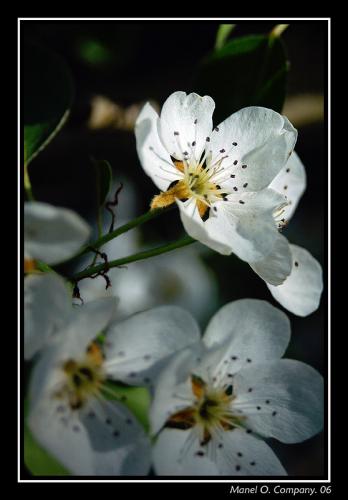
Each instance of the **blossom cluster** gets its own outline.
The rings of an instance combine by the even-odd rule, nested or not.
[[[204,272],[192,252],[184,250],[174,258],[187,264],[177,275],[183,283],[193,283],[181,287],[170,305],[159,305],[148,283],[160,283],[167,261],[162,261],[163,273],[157,265],[133,275],[131,269],[115,271],[115,286],[106,290],[102,275],[96,280],[84,280],[79,285],[83,303],[73,298],[73,284],[52,270],[40,272],[40,262],[53,266],[75,256],[91,237],[91,227],[72,210],[34,201],[25,203],[24,280],[25,312],[24,351],[26,360],[33,362],[29,393],[30,405],[28,425],[38,442],[75,476],[143,476],[153,473],[162,476],[284,476],[286,471],[267,440],[273,438],[284,443],[299,443],[319,433],[323,426],[323,378],[317,371],[301,361],[284,358],[291,337],[290,322],[286,314],[266,301],[246,298],[227,303],[213,314],[202,336],[196,317],[207,311],[212,289],[197,286],[197,281],[205,282]],[[303,248],[290,244],[281,232],[290,220],[307,184],[304,166],[294,150],[297,132],[286,118],[269,109],[257,107],[244,108],[213,128],[212,118],[215,103],[210,97],[176,92],[164,103],[160,117],[148,103],[139,115],[136,126],[137,149],[142,166],[160,190],[151,203],[152,211],[177,203],[183,225],[188,234],[214,251],[225,255],[234,254],[247,263],[266,283],[272,295],[282,306],[298,316],[307,316],[318,308],[323,286],[321,265]],[[147,388],[150,399],[147,427],[138,418],[115,388],[115,384]],[[127,307],[127,296],[136,293],[137,282],[140,290],[136,308]],[[128,252],[135,252],[134,240],[123,240]],[[112,241],[103,247],[103,252],[113,256],[114,249]]]

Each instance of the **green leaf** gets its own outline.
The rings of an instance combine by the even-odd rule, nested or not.
[[[281,111],[285,98],[286,77],[288,69],[288,64],[282,41],[279,37],[270,37],[266,35],[252,35],[233,39],[227,43],[219,50],[212,52],[200,65],[194,79],[194,89],[201,95],[210,95],[216,101],[216,110],[214,114],[217,124],[231,114],[246,106],[255,105],[267,107],[279,112]]]
[[[21,55],[22,63],[22,81],[21,86],[23,94],[24,153],[26,164],[30,163],[35,156],[47,145],[63,126],[69,114],[73,96],[73,85],[70,73],[65,63],[60,56],[31,42],[24,42]]]
[[[111,62],[113,58],[113,54],[111,50],[107,46],[107,45],[100,40],[96,39],[85,39],[80,42],[78,47],[80,56],[83,60],[86,63],[93,66],[103,66]]]
[[[234,29],[236,25],[237,24],[220,24],[220,25],[217,32],[215,44],[215,50],[220,50],[224,45],[229,35]]]
[[[112,169],[108,161],[104,160],[93,160],[94,165],[96,169],[97,185],[97,205],[99,209],[104,206],[106,202],[112,183]]]

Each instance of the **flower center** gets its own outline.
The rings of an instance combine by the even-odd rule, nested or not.
[[[89,397],[98,395],[105,379],[105,375],[102,368],[103,360],[101,349],[95,342],[90,344],[84,357],[79,361],[72,359],[67,360],[62,367],[65,377],[63,387],[54,395],[59,398],[67,398],[71,409],[77,409],[82,407]]]
[[[234,398],[232,385],[221,387],[208,386],[200,377],[193,375],[191,377],[192,392],[195,396],[195,401],[193,405],[182,410],[171,416],[165,426],[183,429],[187,429],[195,426],[199,427],[202,444],[206,444],[214,434],[215,431],[221,431],[231,430],[236,427],[240,427],[242,423],[243,417],[234,415],[231,408],[231,405]]]
[[[186,161],[174,161],[175,166],[183,175],[183,180],[176,181],[169,186],[168,190],[154,197],[151,204],[151,209],[163,208],[175,202],[176,199],[185,200],[192,198],[195,199],[199,213],[202,218],[206,215],[208,210],[213,202],[224,199],[228,193],[224,193],[221,188],[216,182],[214,178],[219,172],[219,166],[212,167],[202,162],[198,164],[194,161],[190,162]]]

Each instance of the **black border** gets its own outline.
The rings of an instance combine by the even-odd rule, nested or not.
[[[146,487],[155,486],[181,485],[195,487],[201,486],[206,487],[218,487],[229,493],[231,485],[237,485],[241,488],[249,488],[266,485],[271,493],[276,486],[297,488],[314,487],[319,490],[321,485],[328,487],[333,479],[333,467],[331,467],[331,482],[327,482],[329,476],[288,476],[283,480],[276,476],[268,477],[263,481],[261,476],[248,476],[248,480],[243,476],[231,476],[207,476],[203,478],[196,476],[50,476],[31,476],[26,469],[24,461],[24,432],[20,433],[20,467],[19,471],[20,481],[28,481],[22,485],[38,484],[38,480],[50,481],[41,485],[57,484],[68,485],[73,484],[106,485]],[[20,30],[20,24],[24,22],[42,22],[47,23],[70,22],[88,23],[97,22],[130,22],[134,23],[147,22],[153,23],[158,22],[174,23],[189,22],[231,22],[235,20],[228,17],[222,17],[218,19],[197,18],[179,19],[150,19],[145,17],[141,19],[129,19],[124,16],[117,19],[98,19],[90,20],[83,17],[75,18],[68,18],[61,16],[59,20],[51,18],[47,20],[36,17],[35,19],[17,18],[18,23],[17,30]],[[326,261],[323,266],[324,272],[324,282],[325,286],[322,301],[326,304],[325,311],[325,325],[326,341],[328,334],[327,328],[328,320],[328,271],[326,267],[328,252],[327,242],[328,234],[328,223],[325,227],[325,253]],[[273,21],[295,23],[322,22],[328,25],[329,21],[321,19],[291,19],[264,16],[266,18],[247,18],[240,21],[240,23],[251,22],[261,22]],[[326,415],[324,431],[325,437],[325,465],[328,472],[328,414],[329,410],[328,403],[328,364],[326,364],[327,369],[324,374],[325,384],[325,401]],[[21,184],[20,197],[20,214],[21,218],[20,233],[23,236],[24,205],[25,195],[22,180],[22,169],[19,176]],[[20,249],[20,271],[21,292],[23,292],[24,268],[24,249],[22,243]],[[328,134],[328,96],[327,79],[325,79],[325,124],[326,138]],[[24,401],[24,389],[26,382],[23,368],[20,375],[20,391],[21,401]],[[24,354],[23,341],[19,344],[21,362],[23,366]],[[289,483],[290,478],[293,481],[318,481],[315,483]],[[23,293],[20,293],[20,307],[22,312],[24,308]],[[20,332],[24,331],[24,319],[21,313]],[[22,411],[20,418],[21,430],[24,426],[24,416]],[[334,380],[333,371],[331,368],[331,390],[334,386]],[[84,483],[75,483],[74,480],[89,480],[94,482]],[[334,461],[333,442],[331,448],[331,454],[332,466]],[[23,152],[21,148],[20,166],[24,163]],[[328,207],[328,198],[326,190],[323,197]],[[23,144],[23,132],[21,128],[20,139],[20,144]],[[326,58],[326,74],[330,76]],[[181,482],[194,479],[195,483]],[[325,343],[325,352],[327,357],[327,344]],[[100,480],[111,481],[100,484]],[[334,52],[331,46],[330,58]],[[211,480],[219,482],[201,482]],[[158,482],[166,479],[167,483]],[[330,19],[332,32],[332,17]],[[325,44],[327,51],[328,56],[328,45]],[[256,484],[253,480],[261,481]],[[331,441],[333,436],[331,427]],[[335,179],[332,175],[332,184]],[[239,482],[242,478],[245,482]],[[275,482],[269,484],[270,480]],[[333,390],[331,398],[333,399]]]

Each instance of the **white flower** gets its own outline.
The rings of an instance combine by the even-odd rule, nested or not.
[[[102,298],[74,308],[64,295],[65,287],[63,282],[54,275],[31,275],[26,279],[29,284],[25,303],[26,335],[25,349],[27,356],[42,349],[31,380],[29,427],[38,441],[75,475],[143,475],[148,473],[150,465],[149,439],[128,409],[118,401],[105,399],[113,392],[105,382],[115,380],[134,385],[151,386],[158,370],[173,353],[199,340],[199,329],[188,313],[176,307],[164,306],[135,315],[120,323],[114,324],[115,309],[117,302],[115,298]],[[107,337],[102,345],[95,339],[102,331]],[[43,316],[40,324],[40,310]]]
[[[26,202],[24,208],[24,240],[25,270],[30,272],[35,266],[33,260],[41,260],[48,264],[57,264],[73,256],[88,239],[90,235],[90,229],[86,222],[78,215],[70,209],[55,207],[46,203],[38,202]]]
[[[137,151],[144,170],[162,192],[152,200],[152,208],[164,207],[176,202],[180,210],[181,219],[188,234],[214,250],[227,255],[234,253],[249,264],[269,284],[275,286],[281,285],[291,273],[293,259],[290,247],[285,237],[279,234],[279,230],[287,224],[305,188],[305,174],[303,165],[293,151],[297,137],[297,132],[287,118],[269,109],[258,107],[247,107],[233,114],[213,130],[212,115],[215,105],[213,100],[208,96],[175,92],[165,102],[159,117],[150,104],[146,104],[138,118],[136,126]],[[297,312],[297,307],[292,304],[289,286],[274,296],[283,304],[290,304],[290,309],[297,314],[306,315],[316,309],[319,304],[321,276],[317,275],[309,285],[308,292],[314,288],[308,306]],[[317,263],[311,266],[311,274],[319,269]],[[285,294],[287,300],[279,300]],[[302,264],[298,270],[302,274]],[[309,264],[308,259],[303,265]]]
[[[106,283],[102,276],[94,279],[84,279],[78,283],[81,297],[84,302],[103,296],[117,296],[119,300],[116,317],[120,318],[155,306],[169,303],[183,307],[193,314],[199,320],[207,320],[216,308],[217,294],[217,284],[214,276],[201,260],[198,251],[194,248],[185,248],[177,252],[172,252],[157,256],[156,258],[143,261],[135,262],[125,268],[112,268],[108,273],[112,286],[106,289]],[[104,245],[102,251],[106,253],[109,260],[117,259],[146,249],[148,249],[139,243],[139,232],[132,230],[120,236]],[[80,263],[79,270],[82,268]]]
[[[286,315],[264,301],[245,299],[225,305],[210,321],[201,344],[183,350],[174,357],[160,375],[155,390],[151,414],[152,432],[159,435],[154,446],[154,465],[158,475],[250,475],[254,476],[285,475],[285,470],[271,449],[261,438],[275,438],[285,443],[296,443],[309,438],[321,430],[323,417],[323,381],[318,372],[302,362],[281,358],[287,348],[290,337],[290,324]]]

